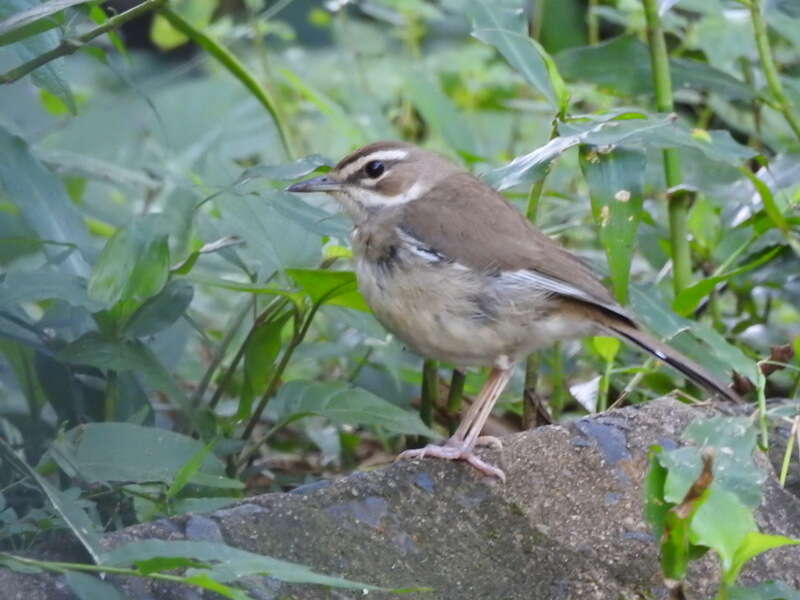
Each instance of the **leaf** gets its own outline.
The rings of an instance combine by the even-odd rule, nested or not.
[[[604,361],[608,363],[612,362],[616,356],[621,346],[621,343],[619,339],[613,337],[603,336],[595,336],[591,338],[591,345]]]
[[[89,282],[88,291],[91,298],[108,306],[114,305],[119,301],[144,301],[159,292],[166,285],[169,269],[169,251],[166,234],[161,233],[152,219],[136,219],[127,226],[118,230],[104,247],[93,269]]]
[[[76,105],[68,84],[62,74],[63,58],[58,58],[43,65],[32,71],[30,75],[33,82],[36,86],[43,88],[61,99],[74,115],[76,111]],[[60,42],[58,34],[52,30],[48,31],[42,31],[36,35],[22,39],[12,46],[21,61],[28,62],[56,47]],[[34,0],[3,0],[0,4],[0,19],[7,19],[23,11],[36,9],[40,4]],[[0,150],[0,154],[6,155],[4,151]]]
[[[203,29],[209,25],[218,3],[216,0],[207,0],[200,2],[189,0],[178,0],[171,3],[171,8],[191,25],[199,29]],[[174,28],[163,15],[156,13],[151,25],[150,38],[157,47],[162,50],[171,50],[189,41],[189,37],[184,33]]]
[[[115,586],[94,576],[76,571],[68,571],[63,575],[69,587],[75,594],[79,600],[126,600],[127,597],[120,592]]]
[[[730,587],[728,591],[729,600],[800,600],[800,591],[791,588],[786,584],[782,582],[764,582],[754,586],[742,587],[738,586]]]
[[[686,288],[674,299],[672,309],[681,316],[688,316],[695,310],[702,300],[712,292],[719,283],[752,270],[768,262],[777,254],[783,250],[782,245],[768,250],[753,260],[741,266],[719,275],[706,278],[695,283]]]
[[[86,483],[109,482],[131,482],[136,483],[157,482],[172,484],[183,470],[185,475],[189,464],[195,472],[191,474],[190,481],[194,481],[196,475],[203,474],[217,478],[224,477],[224,465],[217,457],[207,452],[203,443],[190,437],[167,430],[124,423],[105,422],[84,424],[65,432],[54,441],[52,455],[58,464],[68,473],[75,473]]]
[[[658,0],[658,10],[659,16],[663,17],[672,7],[678,4],[679,0]]]
[[[594,45],[567,49],[557,54],[554,59],[564,77],[569,80],[590,82],[620,95],[629,97],[644,94],[652,94],[651,64],[647,47],[633,35],[625,35]],[[708,64],[692,60],[671,58],[670,70],[674,90],[685,89],[716,92],[726,99],[741,101],[751,101],[758,98],[758,93],[747,84]],[[624,65],[624,68],[609,69],[608,65]]]
[[[0,285],[0,306],[11,306],[21,302],[37,302],[50,299],[58,299],[77,307],[83,307],[92,312],[100,309],[101,305],[88,297],[86,286],[86,279],[63,271],[50,268],[14,271],[8,273]]]
[[[728,571],[731,567],[737,550],[745,538],[749,533],[757,531],[757,527],[750,508],[744,505],[734,494],[723,489],[713,489],[706,501],[696,513],[691,525],[692,537],[692,543],[714,549],[719,556],[723,571]]]
[[[73,500],[51,485],[35,470],[17,456],[4,440],[0,437],[0,455],[2,462],[13,467],[25,475],[39,487],[45,495],[52,506],[85,548],[96,563],[101,564],[100,540],[94,525],[82,508]]]
[[[137,309],[124,326],[123,333],[128,336],[134,338],[152,335],[167,328],[185,313],[192,301],[194,294],[194,287],[183,279],[176,279],[171,281],[157,294],[149,299]]]
[[[406,77],[405,88],[410,100],[422,116],[426,124],[432,128],[446,142],[449,147],[469,155],[479,155],[478,145],[473,134],[472,126],[466,121],[458,108],[441,88],[439,81],[426,69],[421,66],[410,70]]]
[[[583,147],[581,154],[581,167],[589,185],[593,216],[600,229],[600,239],[606,254],[612,283],[616,299],[623,305],[627,304],[629,272],[643,203],[644,178],[647,161],[644,151],[619,147],[608,153],[598,151],[596,147]]]
[[[648,451],[648,469],[645,476],[643,488],[645,501],[644,512],[645,519],[649,524],[656,540],[660,540],[663,534],[667,512],[674,504],[664,500],[665,484],[668,472],[661,464],[657,456],[664,451],[660,446],[651,446]]]
[[[310,154],[291,163],[279,165],[260,165],[246,169],[241,175],[238,181],[242,183],[252,179],[264,178],[269,180],[278,181],[290,181],[307,175],[316,171],[321,167],[331,167],[333,163],[329,159],[318,154]]]
[[[108,339],[95,332],[91,332],[82,336],[59,351],[57,357],[60,361],[72,364],[93,366],[99,369],[121,372],[134,372],[151,388],[162,392],[177,406],[186,407],[187,401],[183,392],[149,349],[139,341],[123,341]]]
[[[314,303],[321,303],[341,306],[364,312],[370,312],[369,308],[358,290],[357,281],[354,273],[349,271],[333,271],[325,269],[287,269],[286,274],[293,279],[303,292],[309,296]]]
[[[244,386],[236,416],[237,419],[246,419],[251,415],[252,399],[257,395],[264,393],[273,370],[273,365],[279,354],[282,346],[281,332],[292,313],[288,311],[277,317],[258,325],[250,334],[245,345],[244,364]]]
[[[542,94],[555,109],[562,113],[568,99],[564,97],[564,86],[554,65],[549,68],[546,61],[550,59],[545,50],[527,34],[524,11],[517,9],[506,9],[493,2],[485,0],[468,0],[464,8],[466,13],[472,20],[472,35],[483,42],[493,46],[504,56],[509,63],[531,86]],[[557,97],[554,84],[551,80],[551,75],[558,78],[558,87],[561,97]]]
[[[196,541],[168,541],[151,539],[131,542],[108,551],[104,557],[110,565],[129,566],[145,560],[176,557],[218,563],[210,573],[219,582],[225,582],[252,575],[266,575],[290,583],[310,583],[348,589],[362,589],[377,590],[381,589],[364,583],[354,582],[345,579],[318,574],[306,566],[249,552],[219,543]]]
[[[50,0],[12,15],[0,22],[0,46],[12,43],[58,26],[63,19],[50,18],[66,8],[91,1],[92,0]]]
[[[92,246],[80,214],[70,200],[60,180],[34,157],[23,139],[0,127],[0,182],[12,203],[17,207],[28,227],[37,234],[40,239],[64,244],[79,249],[63,259],[64,249],[53,245],[43,245],[43,252],[52,261],[63,260],[63,264],[75,275],[86,276],[90,268],[81,254]]]
[[[190,482],[195,475],[199,473],[211,451],[216,444],[216,439],[209,442],[199,449],[195,453],[191,458],[182,465],[175,475],[164,496],[168,499],[176,497]]]
[[[743,566],[752,558],[768,550],[789,545],[800,545],[800,540],[787,537],[786,536],[765,534],[757,531],[752,531],[747,534],[736,551],[731,565],[727,573],[724,574],[724,578],[727,583],[731,584],[735,582]]]
[[[343,382],[323,382],[291,381],[283,386],[276,397],[268,404],[267,413],[272,420],[282,422],[295,416],[312,414],[325,417],[338,424],[381,426],[390,432],[439,438],[438,434],[423,424],[418,415],[394,405],[363,389],[351,387]]]

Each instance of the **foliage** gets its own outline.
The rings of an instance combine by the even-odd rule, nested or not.
[[[690,560],[697,559],[710,549],[718,555],[722,569],[720,588],[715,598],[722,600],[746,593],[745,588],[737,588],[735,584],[741,570],[750,559],[773,548],[800,544],[800,540],[762,533],[758,530],[753,514],[761,500],[761,486],[766,475],[754,465],[752,454],[756,444],[757,431],[746,417],[717,417],[689,425],[683,433],[683,440],[692,445],[667,451],[657,446],[653,446],[645,486],[645,515],[659,541],[662,571],[674,597],[682,597],[680,590]]]
[[[800,15],[787,3],[752,0],[599,0],[584,11],[576,2],[367,0],[320,5],[246,0],[237,13],[228,3],[144,0],[117,14],[100,0],[11,0],[0,3],[0,293],[0,412],[4,469],[0,470],[0,542],[19,551],[65,528],[75,533],[99,565],[107,562],[94,541],[100,532],[164,515],[216,508],[260,489],[283,489],[316,477],[347,471],[402,449],[408,436],[435,437],[451,425],[465,395],[477,392],[481,373],[454,374],[445,406],[436,405],[438,381],[452,365],[421,364],[378,326],[359,294],[349,264],[348,225],[326,198],[300,199],[281,191],[289,180],[326,169],[339,157],[365,142],[383,138],[407,139],[448,155],[479,174],[549,233],[607,274],[615,295],[645,326],[722,378],[736,370],[740,391],[754,390],[763,447],[769,419],[797,419],[798,361],[769,348],[798,342],[800,195],[800,71]],[[641,402],[682,385],[675,375],[612,340],[596,338],[585,344],[564,344],[528,362],[540,370],[514,379],[503,404],[506,419],[519,424],[523,379],[536,383],[557,418],[622,402]],[[190,553],[193,582],[222,586],[218,571]],[[74,589],[106,585],[62,564]],[[683,471],[668,463],[669,453],[655,460],[667,477]],[[137,29],[149,35],[151,50],[132,47]],[[714,546],[734,569],[736,546]],[[422,419],[410,408],[420,386]],[[164,573],[127,564],[128,574]],[[684,497],[673,490],[668,501],[678,505]]]

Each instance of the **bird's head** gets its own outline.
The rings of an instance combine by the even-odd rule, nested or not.
[[[457,166],[440,156],[408,143],[392,141],[382,141],[373,143],[356,150],[339,161],[328,173],[296,183],[288,187],[287,191],[298,193],[325,192],[333,196],[356,223],[363,221],[369,214],[419,199],[436,184],[449,175],[460,170]]]

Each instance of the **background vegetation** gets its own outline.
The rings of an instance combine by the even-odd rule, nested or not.
[[[791,349],[800,350],[800,216],[800,8],[789,0],[571,0],[528,2],[523,0],[189,1],[4,0],[0,9],[0,164],[0,419],[3,468],[0,472],[0,545],[20,552],[66,527],[77,533],[96,562],[159,575],[165,567],[194,566],[194,584],[218,589],[225,577],[200,566],[204,551],[153,549],[111,560],[97,549],[97,533],[161,516],[225,506],[246,494],[285,488],[388,461],[403,446],[447,433],[463,402],[479,390],[481,372],[462,373],[409,354],[379,327],[356,290],[347,247],[348,225],[326,198],[301,199],[282,192],[288,181],[326,167],[353,148],[378,139],[407,139],[449,155],[503,191],[538,225],[607,274],[614,292],[650,329],[722,377],[737,372],[736,386],[752,403],[761,446],[767,446],[769,421],[797,424],[800,369]],[[687,402],[703,398],[669,371],[611,339],[595,338],[543,351],[518,373],[490,426],[500,434],[542,422],[545,413],[557,421],[624,403],[642,402],[680,387]],[[301,568],[261,562],[260,571],[278,574]],[[172,552],[173,560],[142,568],[140,561]],[[73,573],[71,586],[87,590],[97,582]],[[301,569],[307,581],[349,586]]]

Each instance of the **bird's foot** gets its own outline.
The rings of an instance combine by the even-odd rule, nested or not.
[[[399,454],[396,460],[423,458],[427,456],[449,460],[463,460],[484,474],[496,477],[505,483],[506,479],[505,474],[502,470],[484,461],[475,454],[472,448],[468,447],[462,442],[455,442],[449,441],[443,445],[429,444],[422,448],[408,450]],[[502,446],[497,438],[486,436],[478,439],[476,443],[495,447]]]
[[[503,446],[502,441],[498,438],[494,436],[479,436],[475,441],[475,446],[483,447],[487,447],[498,450],[502,450]]]

